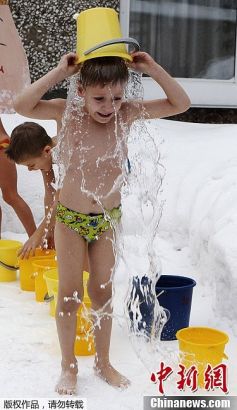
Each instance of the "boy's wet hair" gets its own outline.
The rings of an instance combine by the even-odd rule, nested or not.
[[[80,81],[83,87],[100,85],[104,86],[108,84],[114,85],[118,83],[126,83],[128,80],[128,68],[125,61],[119,57],[100,57],[87,60],[82,64],[80,71]]]
[[[12,132],[9,145],[5,152],[9,159],[13,160],[17,163],[20,163],[31,158],[35,158],[40,156],[44,148],[48,145],[52,146],[52,140],[43,127],[38,124],[34,122],[25,122],[17,126]]]

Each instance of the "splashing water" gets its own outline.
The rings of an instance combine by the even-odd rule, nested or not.
[[[130,331],[130,338],[135,351],[146,367],[150,370],[154,367],[154,363],[159,361],[160,355],[164,356],[164,347],[160,341],[160,336],[163,328],[169,317],[169,313],[159,305],[155,287],[161,272],[161,264],[154,245],[154,240],[157,234],[160,219],[162,215],[163,203],[161,196],[161,191],[165,170],[161,163],[160,145],[161,141],[157,131],[153,129],[152,135],[149,131],[145,117],[148,117],[143,108],[139,119],[134,123],[130,132],[128,143],[132,172],[126,179],[122,191],[124,215],[122,222],[116,250],[124,265],[126,270],[129,274],[129,285],[126,300],[126,312],[127,321]],[[139,101],[143,100],[143,89],[140,75],[132,71],[126,98]],[[169,358],[170,353],[166,348]]]
[[[145,111],[141,107],[140,118],[132,126],[131,131],[114,105],[114,129],[105,126],[108,142],[106,151],[100,152],[95,159],[96,148],[89,138],[90,132],[89,116],[84,109],[84,100],[77,94],[79,78],[78,74],[71,78],[66,108],[57,145],[53,150],[54,161],[58,163],[59,171],[57,186],[61,188],[66,178],[70,178],[70,169],[72,165],[77,171],[70,183],[79,186],[82,193],[97,204],[110,222],[114,231],[112,242],[115,259],[115,264],[110,280],[101,286],[105,287],[113,281],[114,273],[122,259],[129,277],[129,286],[126,299],[126,317],[132,343],[137,354],[148,368],[152,369],[154,362],[154,354],[164,353],[163,346],[161,350],[160,335],[163,327],[167,320],[167,313],[158,303],[155,287],[161,271],[161,265],[154,246],[154,242],[162,212],[163,203],[160,198],[160,194],[165,170],[160,161],[159,142],[149,133],[145,118]],[[127,101],[134,100],[141,101],[143,97],[141,75],[131,71],[125,97]],[[107,209],[107,204],[111,196],[116,195],[118,191],[122,192],[123,216],[120,223],[113,219]],[[94,326],[100,326],[100,321],[107,313],[101,310],[92,311]],[[130,148],[129,155],[132,171],[128,175],[127,164],[127,143]],[[97,184],[90,183],[91,168],[97,175]],[[127,233],[131,218],[133,226],[133,241]],[[106,173],[107,165],[119,171],[111,176]],[[89,316],[85,305],[82,312],[87,321]],[[113,132],[115,136],[115,141],[111,140]],[[87,121],[88,128],[84,127]],[[94,164],[90,158],[94,158]]]

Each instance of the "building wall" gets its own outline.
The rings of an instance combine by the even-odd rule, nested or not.
[[[17,28],[23,43],[28,59],[32,83],[57,65],[62,55],[71,51],[75,51],[76,43],[76,22],[73,18],[74,14],[93,7],[110,7],[118,10],[119,4],[119,0],[102,0],[98,1],[88,0],[42,0],[38,1],[24,0],[10,0],[9,5]],[[66,86],[66,81],[54,87],[54,90],[65,90]]]

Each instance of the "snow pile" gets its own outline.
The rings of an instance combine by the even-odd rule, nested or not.
[[[237,225],[237,191],[236,187],[237,163],[236,157],[237,137],[237,125],[210,125],[182,123],[165,120],[152,121],[148,122],[148,128],[155,137],[161,153],[161,160],[166,170],[161,196],[165,203],[158,233],[153,244],[157,259],[161,261],[164,274],[182,275],[192,277],[198,282],[194,289],[190,325],[197,326],[210,326],[227,332],[230,338],[225,351],[229,357],[228,366],[228,385],[230,394],[236,395],[236,367],[235,360],[237,328],[235,322],[237,308],[235,303],[237,292],[237,243],[236,239]],[[55,397],[54,386],[59,373],[60,356],[54,319],[49,316],[46,304],[35,304],[33,293],[21,291],[18,282],[0,284],[0,325],[3,330],[0,342],[0,358],[1,364],[0,377],[5,382],[0,397]],[[117,392],[93,376],[92,367],[93,357],[79,358],[80,375],[78,385],[78,394],[82,397],[88,397],[88,408],[100,407],[109,410],[142,408],[142,395],[153,395],[158,393],[156,385],[151,384],[149,374],[137,357],[129,341],[124,324],[123,301],[126,293],[128,277],[131,273],[128,269],[141,275],[150,268],[147,258],[142,255],[146,248],[141,227],[138,222],[141,216],[138,198],[139,194],[135,188],[131,195],[123,200],[123,224],[125,231],[124,243],[126,260],[126,266],[121,263],[115,278],[115,309],[117,316],[114,325],[111,343],[111,360],[118,369],[132,380],[132,387],[123,393]],[[18,180],[19,192],[30,205],[38,224],[43,216],[43,184],[40,172],[30,172],[24,167],[19,166],[18,171]],[[3,209],[3,236],[19,240],[25,240],[26,236],[17,217],[0,197],[0,204]],[[25,119],[17,115],[3,115],[3,122],[9,132]],[[46,126],[49,135],[54,136],[56,132],[55,123],[51,121],[38,121],[41,125]],[[173,352],[178,351],[178,342],[164,342]],[[131,141],[129,148],[129,156],[131,160],[137,148]],[[145,216],[149,222],[153,209],[147,209]],[[147,175],[153,176],[149,171],[149,163],[146,162]],[[15,348],[8,354],[9,343]],[[146,146],[144,146],[144,156],[146,159]],[[172,391],[171,395],[181,393]]]
[[[216,125],[168,123],[160,120],[159,130],[165,140],[164,163],[167,171],[164,186],[163,196],[167,199],[160,228],[162,233],[165,232],[165,238],[170,237],[179,248],[188,244],[193,263],[198,267],[198,282],[215,289],[215,301],[214,306],[217,312],[222,316],[229,317],[232,321],[236,317],[237,311],[235,300],[237,293],[237,243],[236,239],[237,217],[236,203],[237,199],[237,162],[236,157],[237,141],[236,137],[237,125]]]
[[[237,147],[237,125],[216,125],[183,123],[165,120],[152,120],[147,125],[149,132],[154,136],[161,151],[161,161],[167,171],[163,183],[162,199],[166,200],[160,225],[159,236],[172,241],[178,249],[189,245],[191,258],[198,270],[198,281],[204,285],[216,286],[215,304],[216,312],[232,319],[237,315],[237,307],[234,302],[237,288],[237,240],[236,242],[237,214],[236,204],[237,200],[237,161],[236,157]],[[43,184],[40,171],[30,173],[25,167],[18,166],[18,180],[19,192],[30,205],[38,224],[43,216]],[[137,192],[133,192],[123,203],[123,223],[126,235],[137,235],[137,240],[142,234],[140,225],[136,222],[140,219]],[[3,231],[20,233],[24,230],[12,209],[4,203],[0,197],[0,203],[3,210]],[[18,115],[3,115],[3,121],[8,132],[25,119]],[[46,128],[50,136],[54,136],[56,132],[56,124],[52,121],[37,121]],[[131,160],[134,153],[137,149],[142,150],[136,144],[130,143],[129,149]],[[143,146],[144,158],[146,158],[146,146]],[[145,259],[139,266],[144,267],[146,263]],[[145,165],[149,176],[149,166]]]

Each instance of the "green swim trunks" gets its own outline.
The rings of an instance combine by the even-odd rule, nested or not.
[[[64,206],[58,201],[56,212],[56,221],[65,224],[69,228],[77,232],[81,236],[89,243],[95,240],[98,240],[102,233],[112,228],[110,220],[116,223],[120,222],[121,214],[121,204],[120,206],[109,211],[107,211],[108,217],[103,213],[95,214],[85,214],[74,211]]]

